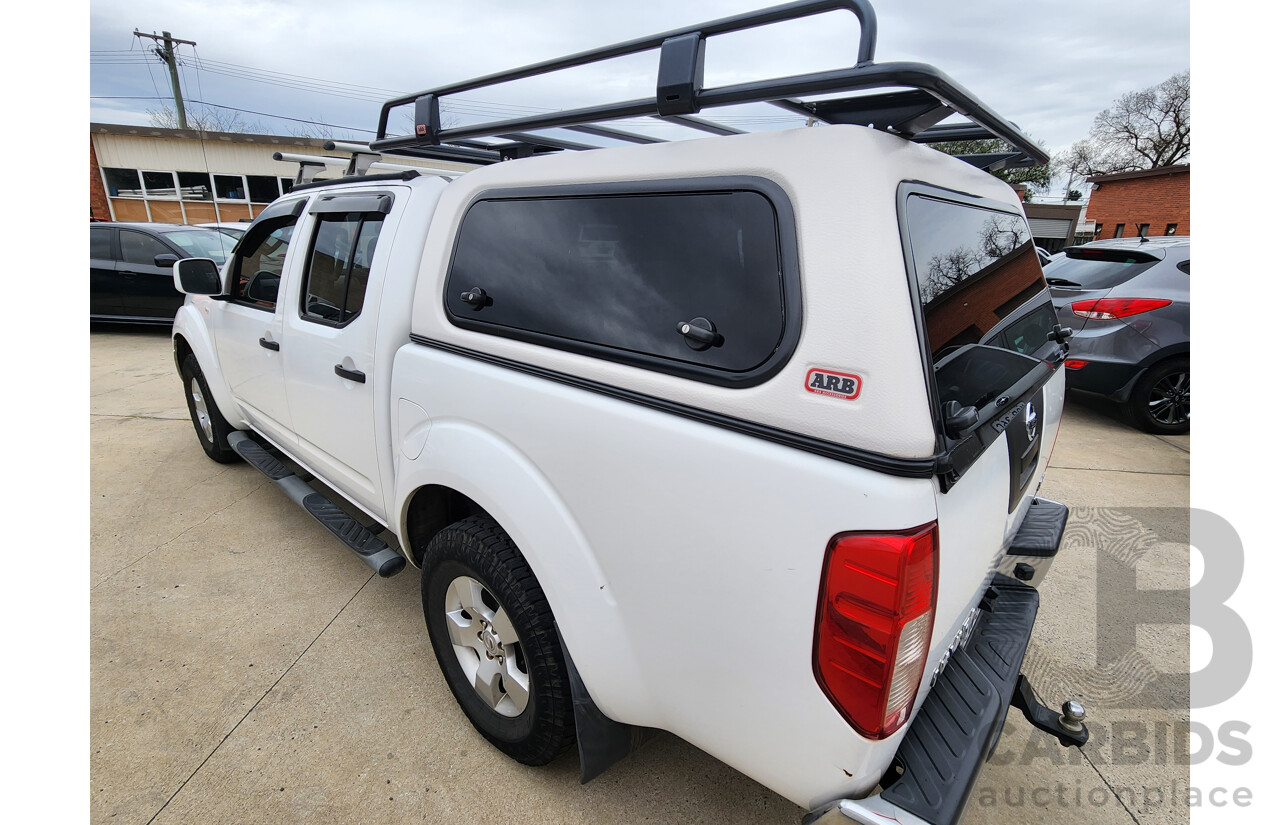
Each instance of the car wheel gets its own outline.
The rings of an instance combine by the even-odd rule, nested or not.
[[[1189,358],[1176,358],[1161,363],[1150,369],[1137,383],[1125,408],[1130,421],[1137,427],[1146,431],[1161,434],[1181,434],[1189,431],[1190,421],[1190,383]]]
[[[237,460],[238,456],[228,442],[227,437],[234,430],[218,410],[194,354],[187,356],[182,365],[181,374],[189,412],[201,446],[210,458],[221,463],[230,463]]]
[[[537,580],[509,536],[489,517],[472,517],[446,527],[430,541],[422,560],[422,600],[428,631],[438,661],[453,695],[475,728],[493,745],[522,764],[539,765],[548,763],[575,742],[572,702],[568,674],[551,610]]]

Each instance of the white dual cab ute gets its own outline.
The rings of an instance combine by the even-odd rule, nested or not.
[[[210,260],[180,260],[174,278],[188,298],[173,324],[174,352],[201,445],[215,461],[248,460],[383,576],[419,567],[426,625],[445,679],[478,732],[522,763],[542,765],[577,743],[584,782],[630,752],[654,728],[674,733],[807,809],[806,822],[955,823],[1013,705],[1066,746],[1086,741],[1080,705],[1041,706],[1020,670],[1039,604],[1036,588],[1057,552],[1068,510],[1036,496],[1060,424],[1068,337],[1056,320],[1019,198],[985,168],[1047,159],[1026,136],[932,66],[874,62],[875,15],[864,0],[792,3],[388,101],[371,152],[475,163],[469,173],[358,175],[298,186],[258,215],[221,271]],[[649,49],[661,50],[656,94],[650,99],[442,129],[441,97]],[[855,12],[862,25],[857,64],[848,69],[707,89],[701,79],[707,37],[835,9]],[[697,114],[706,109],[755,101],[803,114],[819,126],[745,135]],[[664,140],[606,123],[649,116],[711,134],[701,140]],[[995,136],[1010,150],[960,160],[921,144]],[[388,114],[412,106],[415,135],[387,136]]]

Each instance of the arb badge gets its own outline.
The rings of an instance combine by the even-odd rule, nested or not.
[[[862,380],[858,375],[844,373],[818,368],[809,369],[806,379],[806,387],[808,391],[846,400],[851,400],[857,398],[862,388]]]

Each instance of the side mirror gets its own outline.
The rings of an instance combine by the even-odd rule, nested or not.
[[[173,267],[175,263],[179,260],[179,256],[169,253],[165,253],[156,255],[153,260],[154,265],[158,267],[168,268]]]
[[[174,281],[176,289],[183,294],[212,296],[221,294],[222,286],[218,265],[210,258],[187,258],[176,261],[173,265],[174,271]]]
[[[251,278],[245,288],[244,295],[247,299],[273,304],[277,302],[281,275],[267,271],[258,271]]]

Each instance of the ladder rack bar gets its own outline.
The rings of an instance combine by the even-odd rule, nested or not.
[[[537,63],[392,99],[383,104],[377,134],[379,141],[385,138],[390,109],[414,103],[418,98],[428,94],[440,97],[478,89],[659,48],[666,39],[694,34],[708,37],[843,9],[850,11],[859,19],[861,28],[856,61],[860,65],[874,60],[877,31],[876,15],[869,0],[799,0],[795,2],[741,14]]]

